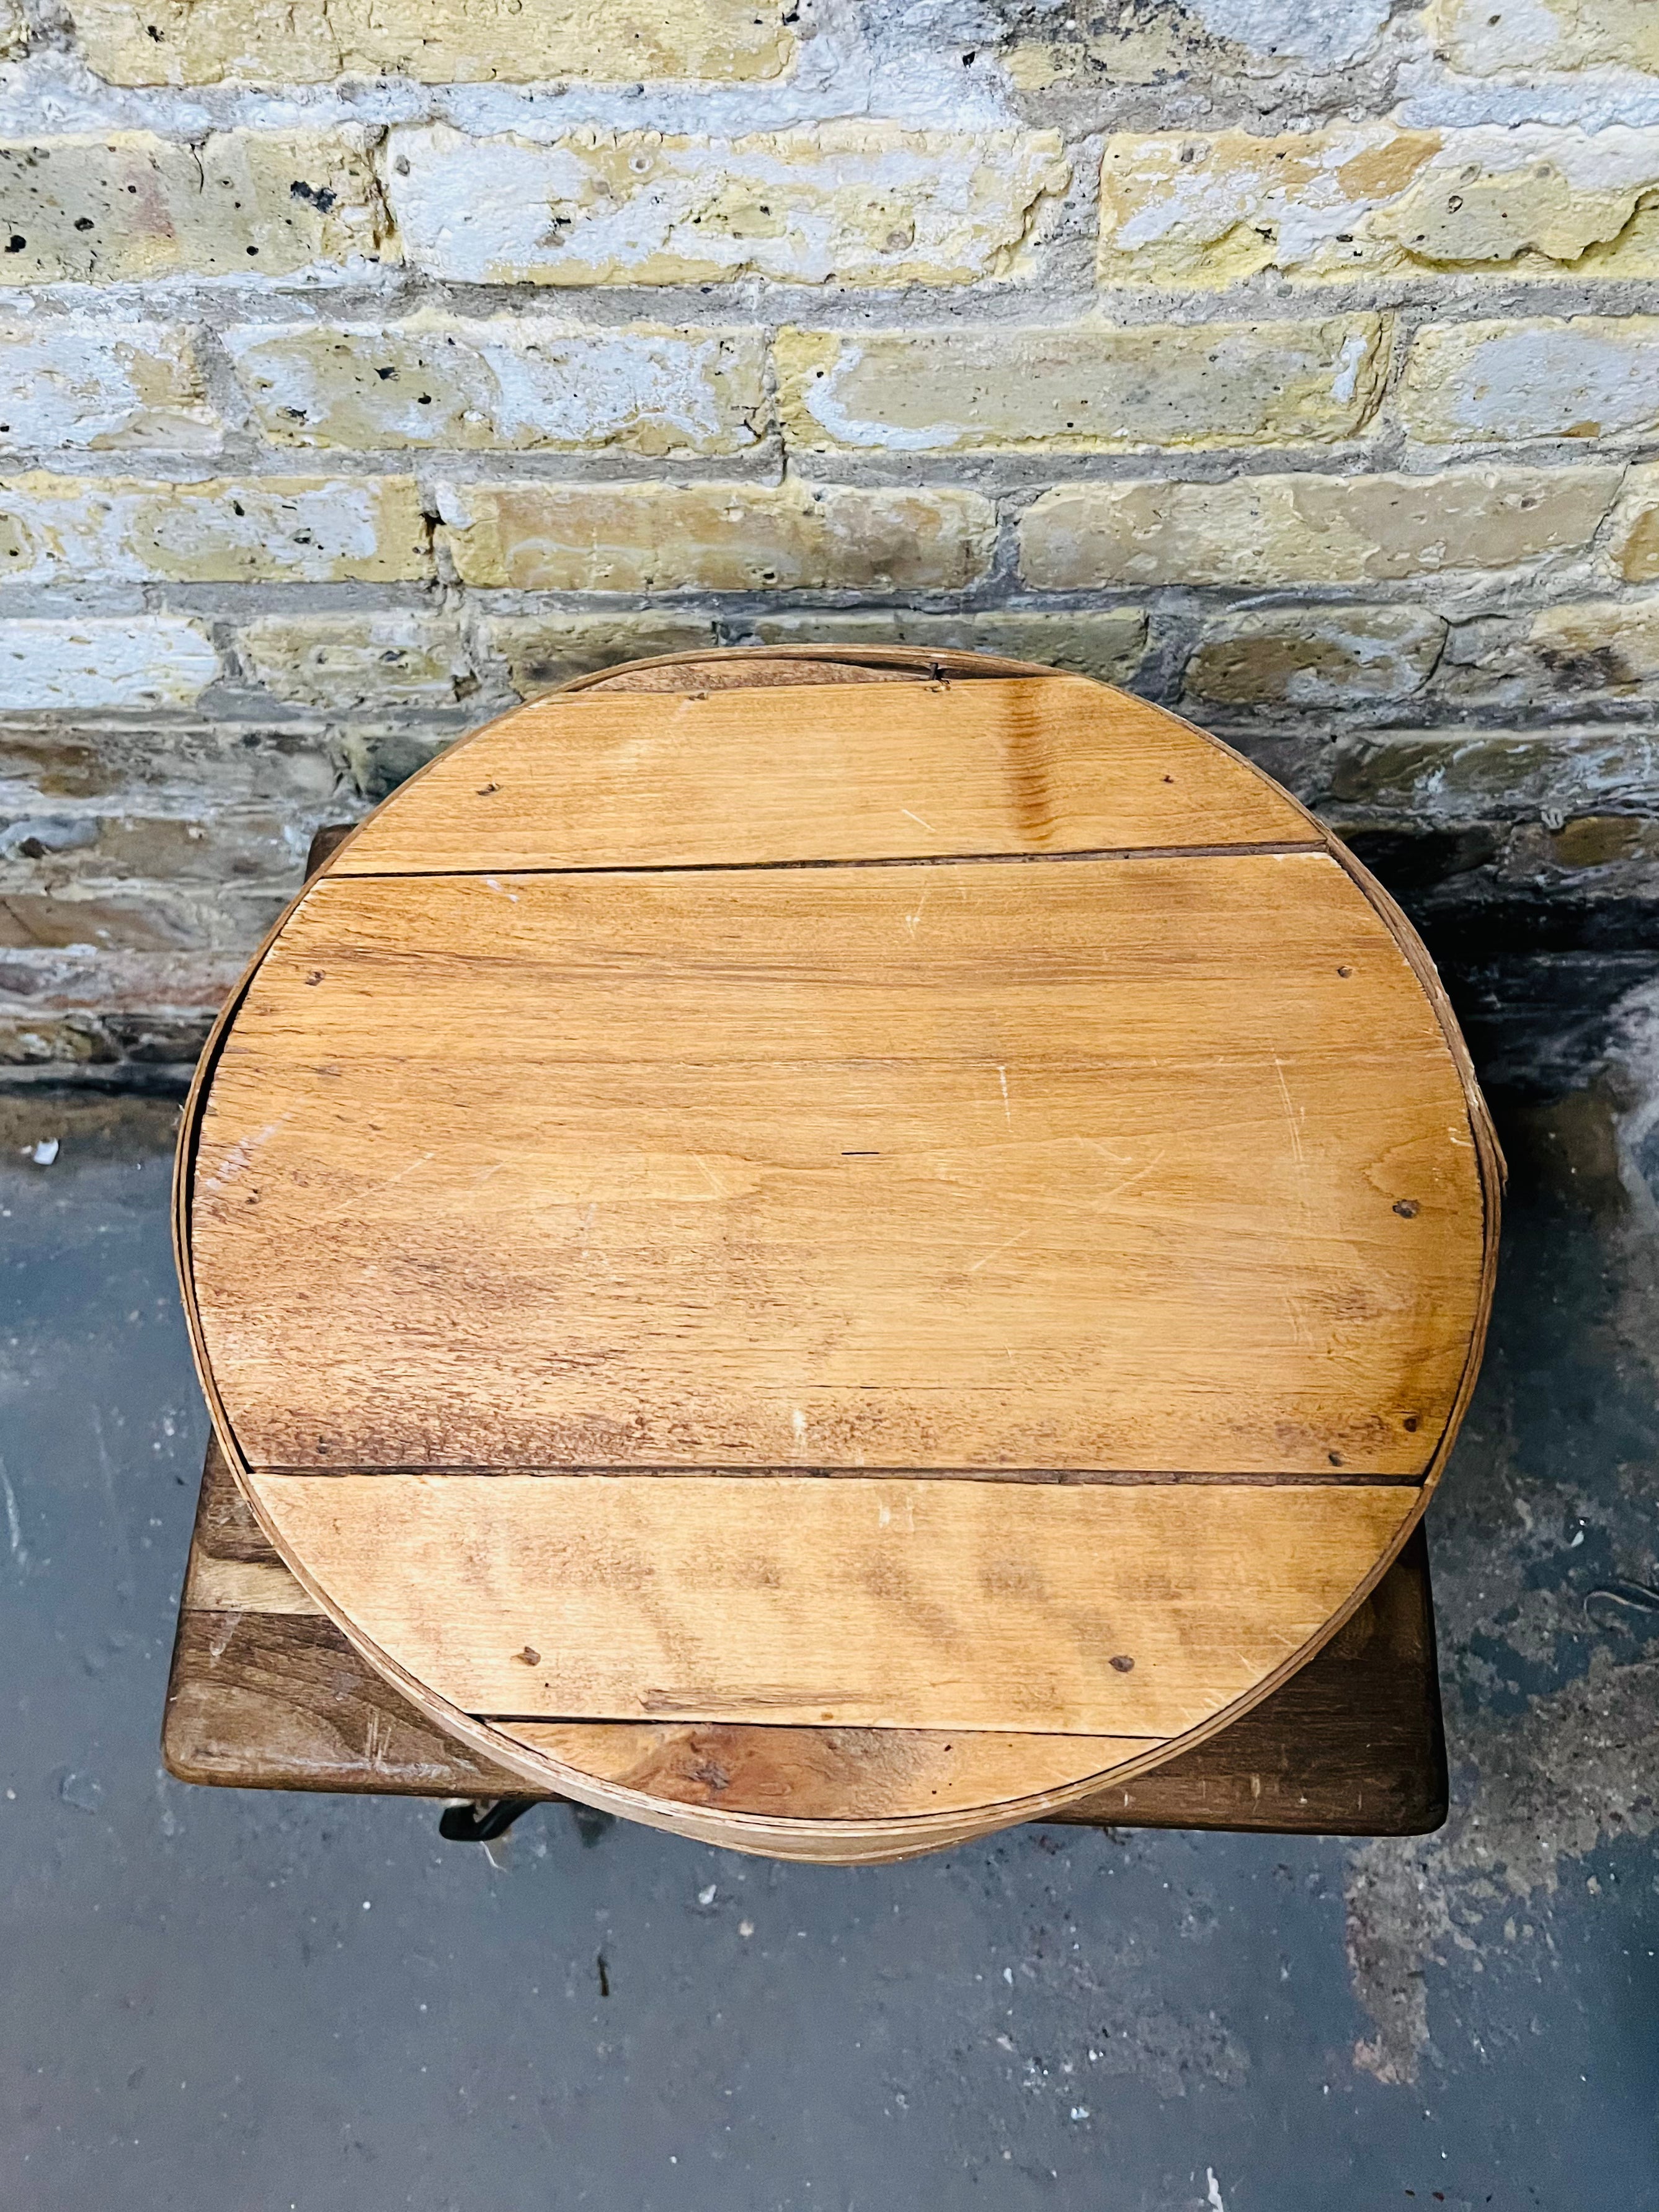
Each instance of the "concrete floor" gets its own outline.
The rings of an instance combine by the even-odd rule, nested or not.
[[[1073,2212],[1362,2212],[1405,2203],[1632,2212],[1659,2204],[1659,1893],[1650,1840],[1659,1790],[1655,1351],[1659,1343],[1659,1001],[1636,995],[1572,1090],[1498,1101],[1514,1176],[1496,1328],[1480,1394],[1431,1519],[1456,1802],[1442,1835],[1408,1844],[1031,1829],[898,1869],[840,1871],[768,1866],[556,1808],[530,1815],[498,1869],[479,1848],[441,1844],[432,1807],[188,1790],[159,1771],[156,1730],[205,1427],[173,1289],[166,1221],[167,1109],[30,1097],[0,1104],[0,1651],[4,1680],[0,2200],[8,2212],[522,2212],[589,2205],[598,2212],[940,2212],[1062,2205]],[[56,1135],[58,1159],[36,1167],[21,1148]]]

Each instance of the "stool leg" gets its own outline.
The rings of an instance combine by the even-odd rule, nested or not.
[[[440,1836],[446,1840],[486,1844],[504,1837],[520,1816],[541,1800],[532,1797],[510,1797],[450,1804],[440,1816]]]

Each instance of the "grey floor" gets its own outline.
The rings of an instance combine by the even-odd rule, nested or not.
[[[1656,1586],[1656,1313],[1659,1311],[1659,1024],[1638,996],[1613,1026],[1613,1051],[1558,1097],[1506,1102],[1511,1206],[1492,1347],[1479,1399],[1431,1519],[1456,1806],[1443,1834],[1410,1845],[1031,1829],[896,1870],[772,1867],[552,1808],[528,1818],[499,1869],[478,1848],[441,1844],[430,1807],[188,1790],[159,1771],[157,1726],[204,1429],[173,1291],[166,1223],[165,1109],[0,1101],[0,1398],[4,1920],[0,1934],[0,2205],[7,2212],[532,2212],[536,2209],[903,2212],[1057,2205],[1121,2212],[1364,2212],[1395,2203],[1638,2212],[1659,2204],[1659,1891],[1652,1840],[1659,1773],[1659,1586]],[[23,1148],[57,1136],[57,1160],[37,1167]]]

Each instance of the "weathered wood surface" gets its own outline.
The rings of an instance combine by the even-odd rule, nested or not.
[[[1186,724],[1071,680],[874,651],[744,700],[720,683],[777,684],[777,655],[622,671],[554,705],[616,718],[609,734],[511,746],[530,709],[446,756],[344,847],[276,937],[204,1064],[181,1162],[178,1236],[193,1333],[216,1420],[270,1529],[278,1498],[318,1499],[290,1564],[380,1674],[480,1764],[706,1840],[825,1861],[901,1856],[1109,1792],[1124,1814],[1158,1762],[1196,1759],[1187,1794],[1229,1793],[1212,1746],[1334,1631],[1349,1637],[1440,1467],[1473,1378],[1490,1294],[1501,1163],[1431,965],[1391,902],[1296,805]],[[920,1664],[885,1728],[759,1724],[716,1713],[632,1722],[568,1713],[507,1720],[489,1698],[459,1704],[428,1678],[450,1664],[420,1620],[376,1611],[389,1651],[359,1616],[383,1601],[343,1498],[465,1489],[483,1516],[444,1571],[453,1595],[500,1595],[488,1527],[508,1497],[640,1494],[659,1520],[717,1468],[722,1498],[775,1482],[844,1518],[880,1469],[939,1498],[1061,1498],[1098,1533],[1126,1497],[1295,1499],[1377,1505],[1352,1578],[1313,1630],[1246,1542],[1266,1608],[1254,1681],[1240,1693],[1217,1668],[1182,1739],[1104,1733],[1113,1719],[1006,1666],[974,1730],[920,1728]],[[1105,1546],[1080,1537],[1043,1577],[1043,1635],[1086,1598]],[[713,1607],[698,1662],[744,1645],[751,1683],[768,1636],[731,1606]],[[1109,1587],[1182,1588],[1183,1557],[1146,1543]],[[794,1599],[812,1561],[783,1528],[763,1565]],[[936,709],[972,702],[963,755],[939,774]],[[1256,1760],[1251,1798],[1291,1792],[1294,1771]],[[292,1260],[319,1221],[328,1246],[307,1288]],[[979,1577],[969,1647],[1002,1595]],[[945,819],[908,803],[930,763]],[[1076,1730],[1020,1735],[1009,1714]],[[476,868],[447,842],[460,817]]]
[[[162,1751],[169,1771],[186,1783],[455,1798],[536,1794],[526,1778],[478,1758],[381,1680],[291,1577],[237,1489],[216,1443],[210,1444],[167,1693]],[[1207,1743],[1052,1819],[1100,1824],[1389,1835],[1425,1832],[1444,1818],[1445,1783],[1426,1547],[1419,1529],[1376,1591],[1329,1645],[1279,1689]],[[1060,1786],[1077,1771],[1064,1739],[661,1723],[627,1725],[523,1724],[514,1734],[573,1765],[666,1801],[715,1810],[726,1802],[755,1814],[835,1818],[851,1804],[888,1815],[922,1803],[970,1807],[1006,1796],[1011,1775],[1031,1789]],[[226,1567],[248,1576],[227,1607]]]
[[[380,1650],[453,1705],[484,1717],[762,1720],[808,1725],[985,1729],[1160,1738],[1181,1734],[1247,1693],[1306,1644],[1387,1549],[1416,1503],[1407,1486],[1064,1486],[864,1479],[409,1474],[301,1476],[253,1471],[252,1492],[276,1534]]]
[[[265,1466],[774,1466],[1420,1475],[1431,1462],[1464,1373],[1480,1297],[1481,1186],[1459,1080],[1428,1004],[1379,917],[1328,856],[1138,861],[319,882],[266,958],[221,1059],[202,1123],[192,1201],[193,1273],[206,1342],[249,1461]],[[311,1228],[326,1215],[328,1265],[319,1269]]]
[[[1319,842],[1317,831],[1294,803],[1195,728],[1127,696],[1072,676],[858,688],[851,708],[844,682],[806,685],[796,671],[792,688],[650,695],[592,690],[538,700],[432,763],[358,833],[332,866],[338,874],[676,866],[1007,854]]]

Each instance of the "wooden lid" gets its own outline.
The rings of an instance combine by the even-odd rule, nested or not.
[[[653,665],[522,708],[456,746],[392,796],[314,878],[269,941],[204,1057],[179,1158],[179,1252],[204,1381],[228,1456],[281,1553],[368,1658],[465,1741],[527,1779],[721,1843],[823,1857],[899,1856],[1085,1794],[1191,1744],[1263,1695],[1346,1618],[1418,1518],[1472,1384],[1490,1293],[1501,1164],[1455,1030],[1421,945],[1383,894],[1297,804],[1228,750],[1167,713],[1082,679],[959,656],[727,656]],[[699,1771],[664,1754],[665,1737],[716,1729],[729,1751]]]

